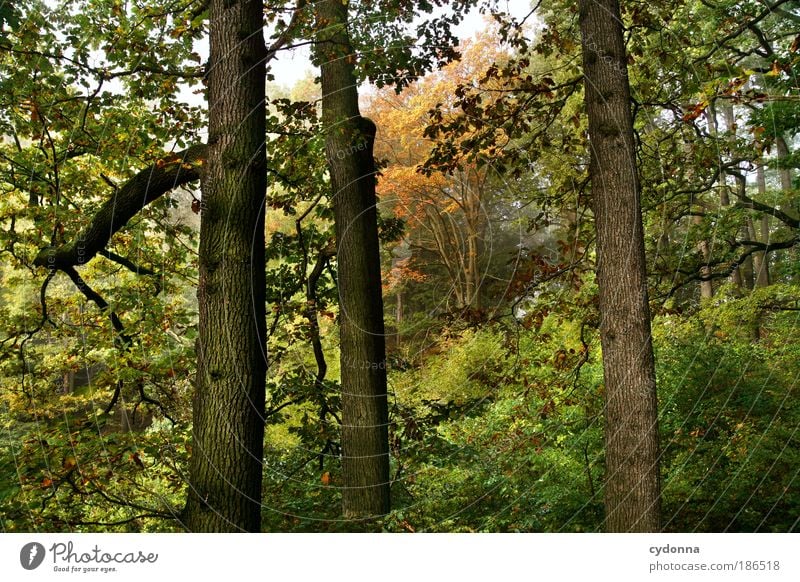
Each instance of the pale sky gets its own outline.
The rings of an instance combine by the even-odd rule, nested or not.
[[[290,88],[298,81],[315,72],[309,61],[310,47],[303,47],[289,51],[282,51],[273,63],[271,68],[274,75],[276,84]],[[471,38],[485,27],[484,17],[479,13],[477,9],[473,9],[464,20],[454,31],[456,36],[461,39]],[[500,8],[504,9],[520,20],[526,16],[531,8],[531,0],[507,0],[499,3]]]

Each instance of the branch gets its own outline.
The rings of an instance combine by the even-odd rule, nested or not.
[[[155,276],[156,272],[148,268],[137,265],[128,259],[106,249],[102,249],[97,253],[102,256],[125,267],[132,272],[136,274]]]
[[[800,229],[800,220],[795,219],[783,212],[775,208],[753,200],[745,195],[737,195],[737,197],[741,200],[735,204],[738,207],[755,210],[776,217],[787,225],[795,229]]]
[[[178,186],[200,179],[207,150],[205,145],[197,145],[178,153],[167,156],[137,174],[110,197],[96,213],[89,225],[82,230],[72,242],[58,247],[51,246],[43,248],[34,260],[34,265],[65,271],[72,267],[86,264],[105,247],[113,235],[124,227],[142,208]]]
[[[794,238],[784,241],[772,243],[764,243],[756,241],[739,241],[735,242],[735,246],[745,246],[750,247],[741,254],[741,255],[726,266],[724,270],[706,275],[697,272],[683,281],[673,286],[666,294],[658,298],[668,300],[676,292],[687,285],[695,281],[709,281],[728,277],[752,255],[757,252],[761,252],[768,253],[772,251],[792,248],[800,243],[800,236]]]
[[[162,415],[166,418],[175,426],[178,423],[169,415],[164,406],[161,402],[155,399],[150,397],[145,393],[143,383],[139,381],[138,386],[138,390],[140,398],[140,401],[137,405],[145,402],[155,406],[161,411]],[[135,407],[134,409],[134,415],[135,413]]]
[[[68,275],[75,285],[84,295],[88,300],[92,301],[104,312],[109,311],[109,305],[102,296],[89,286],[80,276],[72,266],[62,269],[64,273]],[[122,322],[114,311],[110,311],[109,315],[113,326],[124,347],[129,347],[131,344],[131,337],[126,334]]]
[[[695,59],[693,63],[702,63],[706,61],[729,41],[737,37],[749,28],[754,26],[762,20],[773,13],[782,5],[790,1],[788,0],[778,0],[771,5],[766,5],[765,9],[751,20],[747,21],[735,30],[718,41],[715,41],[713,48],[704,55]]]
[[[299,17],[305,4],[305,0],[298,0],[292,16],[286,27],[274,42],[268,47],[267,52],[266,62],[268,62],[275,58],[277,52],[283,48],[287,48],[286,46],[291,39],[295,28],[299,21]]]
[[[78,525],[81,526],[103,526],[107,527],[125,525],[140,519],[148,518],[169,519],[176,519],[175,516],[164,513],[143,513],[130,518],[112,522],[90,521],[67,521],[66,523],[72,526]]]

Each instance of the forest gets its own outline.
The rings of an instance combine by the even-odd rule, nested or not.
[[[0,532],[793,532],[800,528],[800,1],[787,0],[0,0]],[[307,54],[310,74],[288,80],[279,64],[294,54]],[[481,26],[465,35],[461,24],[478,15]]]

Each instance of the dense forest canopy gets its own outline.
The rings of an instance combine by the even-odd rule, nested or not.
[[[796,531],[800,523],[800,249],[800,5],[792,0],[516,1],[512,15],[499,0],[169,0],[0,1],[0,531],[490,531]],[[298,48],[309,49],[313,77],[288,84],[278,74],[277,60]],[[453,32],[475,10],[484,15],[484,29],[462,39]]]

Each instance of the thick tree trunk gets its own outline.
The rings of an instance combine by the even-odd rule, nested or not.
[[[208,166],[202,180],[202,205],[199,259],[199,336],[197,346],[198,363],[193,412],[193,441],[190,465],[190,485],[185,516],[187,529],[198,532],[259,531],[260,521],[266,361],[264,225],[265,177],[265,47],[262,30],[263,9],[261,0],[212,0],[210,4],[210,55],[208,81],[209,137]]]
[[[373,123],[360,115],[353,52],[347,32],[348,3],[341,0],[320,0],[316,5],[318,36],[317,52],[321,67],[323,123],[326,129],[326,153],[330,172],[335,220],[340,308],[340,329],[342,409],[343,514],[349,518],[363,518],[387,514],[390,506],[389,473],[388,418],[383,311],[375,187],[376,171],[373,155],[373,146],[376,129]]]
[[[605,529],[612,532],[660,531],[660,494],[657,401],[646,278],[643,232],[626,60],[618,0],[580,0],[580,21],[591,156],[590,172],[597,235],[598,279],[601,317],[600,328],[605,380],[605,438],[606,444]]]

